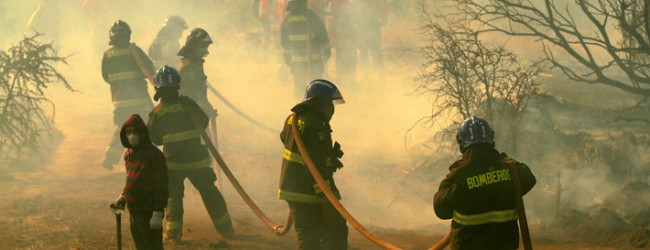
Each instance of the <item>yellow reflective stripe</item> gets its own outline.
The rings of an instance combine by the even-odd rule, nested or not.
[[[163,136],[163,143],[165,143],[177,142],[196,138],[200,138],[200,134],[198,130],[190,130],[190,131],[168,134]]]
[[[211,159],[207,157],[207,159],[196,162],[188,163],[178,163],[167,161],[167,168],[170,169],[174,170],[191,169],[197,169],[202,168],[209,167],[211,163]]]
[[[278,192],[278,198],[283,200],[307,203],[322,203],[323,199],[320,197],[316,195],[299,193],[287,191],[285,190],[279,189]]]
[[[122,72],[110,74],[108,74],[108,81],[110,82],[114,82],[118,81],[136,79],[140,79],[144,78],[141,72],[139,71],[125,71],[127,72]]]
[[[294,42],[299,41],[307,41],[309,38],[310,37],[306,34],[302,34],[300,35],[290,35],[288,36],[289,40],[290,41]],[[313,33],[311,37],[314,37]]]
[[[311,59],[313,62],[313,60],[317,60],[321,58],[322,57],[320,53],[315,53],[317,54],[312,54],[311,58],[309,58],[307,57],[309,56],[291,56],[291,60],[294,62],[306,62],[310,60]]]
[[[291,15],[286,18],[288,18],[288,22],[305,22],[307,21],[307,17],[305,16],[291,16]]]
[[[131,55],[130,48],[126,47],[128,48],[116,49],[112,49],[105,52],[106,59],[107,58],[111,58],[116,56]]]
[[[218,226],[230,223],[231,221],[231,219],[228,213],[225,214],[219,218],[213,221],[213,224],[216,226]]]
[[[316,194],[323,193],[323,192],[318,184],[314,184],[313,187],[314,190]],[[331,181],[329,180],[325,180],[325,181],[330,188],[331,191],[332,188]]]
[[[182,230],[182,222],[172,221],[167,220],[166,227],[168,231],[173,231],[178,232]]]
[[[113,104],[114,108],[119,108],[136,106],[140,106],[147,105],[151,104],[151,100],[148,98],[135,98],[133,99],[129,99],[123,100],[113,101]]]
[[[288,149],[285,148],[283,158],[287,160],[288,161],[296,163],[303,165],[305,165],[304,161],[300,154],[298,153],[293,152]]]
[[[498,223],[516,220],[518,216],[516,211],[517,210],[514,209],[510,210],[493,211],[485,213],[472,215],[464,215],[456,211],[453,212],[453,221],[459,224],[464,225],[480,225],[490,223]]]
[[[304,125],[304,121],[300,119],[298,121],[298,130],[301,131],[303,130]],[[293,122],[293,115],[288,119],[287,124],[287,125],[291,125]]]

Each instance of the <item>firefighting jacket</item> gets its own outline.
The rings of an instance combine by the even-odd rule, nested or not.
[[[124,158],[126,170],[126,181],[123,192],[128,208],[130,212],[140,212],[163,211],[167,205],[168,191],[168,173],[164,155],[160,150],[151,143],[146,125],[139,115],[133,113],[126,121],[122,127],[120,134],[122,145],[126,148],[124,154]],[[126,135],[126,127],[130,125],[137,128],[140,139],[139,143],[135,147],[130,144]]]
[[[187,58],[182,58],[179,71],[181,78],[179,94],[186,96],[195,101],[210,118],[217,117],[213,107],[209,102],[207,96],[207,77],[205,74],[203,65],[205,60],[199,57],[191,57]]]
[[[517,249],[519,244],[519,235],[517,221],[517,213],[514,195],[514,189],[508,164],[514,164],[518,171],[521,184],[522,195],[527,193],[536,184],[536,179],[530,170],[525,164],[517,162],[506,155],[495,150],[492,145],[480,147],[470,153],[464,152],[463,159],[454,163],[450,168],[450,172],[441,183],[438,191],[434,197],[434,209],[437,216],[441,219],[452,219],[452,227],[451,249],[498,249],[502,250]]]
[[[294,11],[289,14],[283,21],[281,25],[281,44],[284,51],[285,61],[288,65],[312,62],[323,62],[330,58],[331,53],[328,35],[324,25],[320,18],[312,10],[307,10]]]
[[[116,109],[118,108],[149,105],[149,107],[153,106],[149,95],[147,91],[147,85],[145,77],[131,52],[130,44],[126,43],[118,46],[112,46],[104,53],[102,61],[102,77],[110,86],[113,104]],[[154,72],[154,67],[151,61],[139,47],[133,45],[137,54],[144,65],[149,72]]]
[[[278,198],[283,200],[296,202],[309,203],[320,203],[326,201],[326,198],[309,171],[296,145],[292,132],[292,123],[294,118],[291,114],[285,121],[284,128],[280,135],[280,138],[284,145],[284,150]],[[334,194],[340,199],[340,194],[333,178],[333,173],[342,166],[338,158],[334,155],[329,122],[325,121],[319,112],[307,109],[298,113],[298,122],[297,126],[309,154],[322,177],[329,185]]]
[[[148,125],[151,139],[154,144],[159,145],[163,145],[163,152],[166,158],[168,169],[173,170],[192,169],[210,167],[211,160],[208,152],[206,146],[201,143],[200,132],[194,124],[188,112],[189,111],[194,112],[199,122],[200,129],[205,130],[208,125],[209,119],[194,101],[184,96],[179,97],[171,100],[164,100],[155,107],[149,115]]]

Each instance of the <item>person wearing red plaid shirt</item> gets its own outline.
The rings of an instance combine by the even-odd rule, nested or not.
[[[132,114],[125,122],[120,132],[120,137],[122,144],[126,149],[124,153],[124,158],[126,170],[126,182],[122,193],[115,203],[118,209],[128,208],[130,216],[130,228],[137,249],[163,249],[162,240],[162,221],[168,197],[168,173],[165,158],[162,152],[150,142],[147,128],[142,118],[136,114]]]

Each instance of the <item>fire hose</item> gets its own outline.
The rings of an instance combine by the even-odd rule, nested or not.
[[[207,83],[208,90],[213,94],[222,102],[228,107],[241,117],[257,127],[262,129],[268,132],[275,133],[279,132],[257,121],[239,109],[226,98],[215,88],[209,83]]]
[[[217,150],[212,141],[203,128],[201,128],[198,118],[192,110],[187,109],[187,112],[191,120],[200,134],[203,140],[206,144],[210,152],[221,168],[223,172],[232,184],[236,190],[245,202],[253,211],[263,223],[277,235],[285,235],[290,230],[293,223],[293,218],[290,209],[285,225],[277,225],[272,222],[255,203],[246,192],[237,180]],[[134,58],[147,80],[153,85],[154,81],[150,72],[145,67],[141,59],[137,54],[133,43],[130,48]]]
[[[518,215],[518,219],[524,247],[525,250],[532,250],[532,244],[527,221],[523,199],[520,181],[518,171],[515,164],[507,164],[511,173],[513,184],[515,199]]]
[[[399,248],[387,242],[370,232],[353,217],[340,202],[331,190],[328,184],[324,180],[315,166],[310,156],[298,131],[297,126],[298,119],[296,114],[294,112],[292,122],[292,133],[297,146],[302,157],[309,171],[327,198],[336,209],[358,232],[371,241],[384,249],[391,250],[398,250]],[[447,246],[449,242],[449,235],[433,247],[429,250],[440,250]]]
[[[192,110],[188,109],[188,113],[192,121],[201,135],[208,148],[226,176],[233,185],[236,190],[245,202],[268,228],[274,231],[276,235],[285,235],[291,228],[293,221],[290,210],[285,225],[277,225],[272,222],[255,203],[245,191],[233,174],[211,141],[204,129],[201,128],[197,116]]]
[[[387,242],[370,232],[353,217],[338,200],[327,185],[313,163],[297,130],[297,119],[292,119],[292,132],[299,150],[308,169],[327,198],[342,216],[358,231],[365,237],[382,248],[392,250],[399,250],[401,249]],[[201,128],[199,121],[194,112],[188,109],[187,112],[202,138],[207,145],[209,150],[225,174],[236,190],[245,202],[268,228],[274,231],[276,235],[284,235],[290,230],[293,223],[293,219],[290,211],[285,225],[276,225],[266,216],[245,191],[234,176],[225,162],[211,141],[205,130]],[[135,52],[135,45],[131,44],[131,51],[136,61],[146,78],[153,84],[153,76],[145,69],[141,60]],[[429,250],[442,250],[449,244],[450,234],[449,234]],[[213,87],[212,89],[214,94],[225,102],[229,107],[233,108],[235,106],[225,100]],[[294,112],[293,116],[298,117]],[[239,109],[232,109],[236,111]]]

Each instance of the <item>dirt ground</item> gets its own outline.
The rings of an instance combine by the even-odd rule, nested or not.
[[[68,43],[62,46],[61,52],[73,54],[67,66],[61,66],[60,70],[78,92],[72,93],[60,87],[52,87],[47,91],[57,107],[55,122],[60,135],[57,139],[45,141],[42,155],[34,155],[31,161],[14,166],[16,171],[10,177],[0,178],[0,190],[4,191],[0,203],[0,249],[116,249],[116,222],[108,206],[120,193],[125,179],[123,167],[119,164],[110,172],[101,167],[103,153],[114,130],[109,88],[101,79],[99,71],[101,54]],[[343,202],[362,224],[387,241],[403,249],[426,249],[444,237],[449,222],[437,220],[429,204],[433,193],[418,193],[419,189],[410,190],[417,198],[394,195],[390,186],[379,189],[386,176],[359,176],[365,173],[398,173],[411,167],[412,147],[431,137],[431,129],[414,129],[406,137],[404,131],[420,118],[430,114],[430,104],[426,98],[411,96],[414,78],[418,73],[414,58],[390,63],[382,75],[363,69],[359,71],[357,84],[339,83],[347,103],[338,107],[332,125],[335,139],[341,143],[346,154],[343,160],[346,167],[336,173],[337,182],[344,196]],[[216,42],[206,60],[206,71],[210,82],[233,103],[259,121],[279,130],[284,119],[296,101],[286,97],[294,90],[286,68],[281,67],[272,53],[238,53],[239,48],[214,36]],[[210,100],[219,111],[218,123],[220,152],[244,188],[274,222],[284,223],[287,205],[276,198],[282,150],[278,135],[261,130],[240,118],[211,95]],[[295,231],[281,237],[275,235],[262,224],[233,190],[229,181],[221,183],[238,238],[230,241],[231,249],[295,249]],[[165,249],[209,249],[220,237],[212,227],[197,191],[186,182],[184,243]],[[626,249],[617,245],[621,240],[634,241],[646,237],[644,233],[612,236],[601,241],[580,242],[569,233],[538,225],[531,225],[534,249],[568,249],[589,250]],[[351,249],[380,249],[351,228],[349,239]],[[134,249],[129,229],[128,213],[122,219],[123,249]],[[398,166],[393,170],[376,169],[385,166]],[[362,178],[373,185],[356,182]],[[149,42],[133,41],[146,47]],[[326,76],[335,76],[331,69]]]
[[[72,58],[70,64],[64,71],[79,92],[73,93],[54,88],[51,93],[57,106],[56,125],[63,135],[58,146],[50,145],[52,158],[41,162],[45,168],[27,171],[18,171],[9,179],[0,181],[0,188],[5,194],[0,205],[0,249],[116,249],[116,229],[115,218],[108,206],[119,194],[124,181],[123,168],[117,165],[112,172],[100,168],[104,149],[112,132],[108,87],[91,71],[75,71],[73,67],[84,63],[83,59]],[[259,205],[276,223],[283,223],[287,205],[275,198],[281,148],[277,135],[259,130],[242,120],[214,100],[220,110],[219,127],[220,150],[235,174]],[[334,128],[341,128],[339,134],[349,134],[357,130],[356,139],[342,140],[348,145],[347,155],[353,155],[374,144],[372,136],[391,127],[384,140],[403,140],[403,134],[395,132],[414,121],[421,110],[416,109],[411,112],[396,112],[400,108],[385,105],[385,99],[373,99],[348,90],[348,104],[340,107],[336,117],[343,117],[333,123]],[[276,125],[282,121],[293,101],[275,97],[278,92],[290,92],[292,86],[275,80],[266,82],[267,88],[279,91],[255,91],[262,86],[254,83],[263,82],[264,74],[246,75],[230,80],[219,74],[240,68],[250,68],[252,65],[228,64],[221,62],[209,75],[224,93],[263,122]],[[235,193],[229,183],[222,184],[238,238],[230,241],[231,249],[294,249],[296,236],[293,231],[282,237],[276,236],[261,223]],[[407,225],[398,223],[391,226],[373,226],[383,217],[373,216],[374,220],[366,219],[360,220],[372,231],[389,242],[404,249],[426,249],[444,237],[444,222],[437,220],[427,205],[416,210],[427,211],[421,215],[392,213],[391,217],[409,216],[437,223],[438,227],[427,229],[412,229]],[[220,238],[210,224],[197,192],[186,182],[184,244],[165,247],[171,249],[208,249]],[[569,243],[548,238],[538,239],[533,235],[535,249],[615,249],[619,248]],[[409,92],[408,77],[392,76],[392,80],[373,87],[377,93]],[[350,227],[350,249],[379,249]],[[367,130],[342,125],[347,122],[359,119],[384,121]],[[122,219],[123,245],[125,249],[134,249],[128,226],[128,213]],[[422,100],[402,95],[390,101],[403,106],[417,106]],[[385,112],[359,114],[349,110],[360,106]],[[366,195],[350,190],[347,199],[355,200],[355,195]],[[276,68],[254,65],[273,74]],[[355,171],[344,169],[336,175],[345,176]],[[251,93],[256,97],[247,103],[242,99]],[[345,178],[340,185],[345,195],[346,185]],[[363,217],[363,209],[351,211]],[[396,75],[401,75],[400,69],[393,69]],[[350,88],[343,85],[344,93]]]

